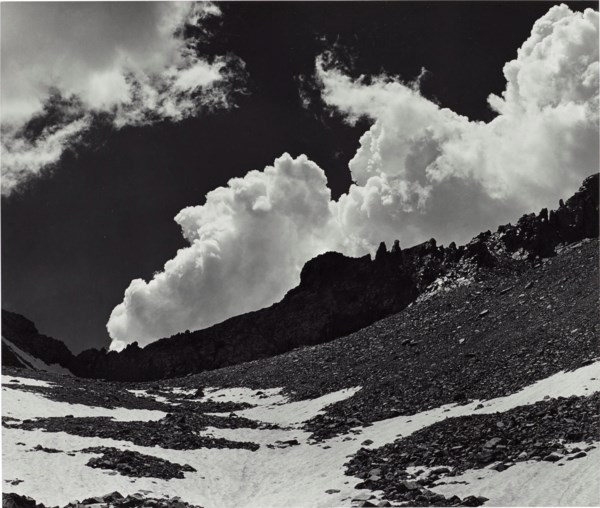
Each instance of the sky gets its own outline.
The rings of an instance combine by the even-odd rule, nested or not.
[[[440,243],[464,243],[474,235],[569,196],[586,176],[598,170],[598,15],[594,3],[488,2],[174,3],[4,3],[0,5],[1,24],[2,234],[2,307],[32,318],[41,332],[62,340],[75,352],[91,347],[120,348],[136,340],[142,345],[187,329],[198,329],[278,301],[297,283],[304,262],[331,249],[355,256],[371,252],[380,242],[398,239],[404,248],[434,236]]]

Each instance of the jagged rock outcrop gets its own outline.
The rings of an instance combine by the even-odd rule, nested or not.
[[[353,259],[332,251],[317,257],[304,265],[299,286],[289,291],[282,301],[267,308],[232,318],[206,329],[182,333],[153,343],[142,349],[135,342],[120,353],[94,350],[88,350],[67,361],[69,367],[76,375],[117,380],[150,380],[180,376],[255,360],[280,354],[301,346],[320,344],[359,330],[380,319],[400,311],[427,291],[433,281],[468,279],[482,269],[512,270],[523,264],[536,263],[540,258],[553,256],[558,245],[598,236],[598,173],[586,179],[579,191],[554,211],[525,215],[514,225],[500,226],[494,234],[489,231],[480,234],[465,246],[438,246],[434,239],[408,249],[401,249],[397,241],[389,252],[382,243],[373,260],[368,256]]]

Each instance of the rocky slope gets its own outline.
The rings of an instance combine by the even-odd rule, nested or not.
[[[207,329],[180,334],[155,342],[142,349],[134,343],[120,353],[94,350],[85,351],[75,357],[61,344],[38,334],[32,323],[17,315],[4,311],[2,316],[4,336],[20,348],[49,363],[58,363],[80,376],[119,380],[148,380],[180,376],[277,355],[300,346],[319,344],[356,331],[384,317],[400,311],[422,294],[443,286],[465,284],[476,274],[491,270],[497,272],[517,271],[539,259],[554,256],[556,246],[598,236],[598,174],[585,180],[580,190],[565,203],[561,200],[558,210],[525,215],[514,225],[501,226],[496,233],[486,232],[479,235],[465,246],[437,246],[435,240],[404,250],[396,243],[389,253],[382,243],[375,257],[349,258],[338,253],[327,253],[308,262],[302,271],[300,285],[289,292],[282,301],[268,308],[235,317]],[[3,346],[3,365],[18,366],[22,363]],[[430,287],[435,280],[437,287]]]
[[[215,386],[287,387],[296,399],[317,397],[340,389],[361,386],[361,390],[351,398],[329,407],[326,413],[305,424],[316,439],[324,439],[346,432],[352,427],[402,415],[408,415],[446,404],[504,396],[563,370],[581,368],[599,356],[598,339],[600,328],[597,317],[599,272],[598,239],[581,241],[561,250],[556,256],[514,272],[481,272],[472,283],[434,294],[402,311],[346,337],[314,347],[299,349],[276,357],[178,379],[164,381],[165,386],[176,384],[190,387]]]

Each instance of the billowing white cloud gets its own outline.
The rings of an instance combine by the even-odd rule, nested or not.
[[[80,135],[88,129],[94,113],[108,114],[115,127],[148,124],[158,120],[178,121],[196,113],[202,108],[225,107],[229,104],[232,83],[228,66],[233,57],[201,58],[192,47],[194,41],[182,36],[185,25],[201,26],[206,17],[221,15],[218,6],[209,3],[173,2],[128,3],[51,3],[16,3],[2,4],[2,194],[9,194],[19,185],[59,160],[65,148],[74,144]],[[32,118],[43,116],[51,94],[77,98],[78,114],[49,123],[33,140],[23,131]]]
[[[517,58],[505,65],[506,89],[501,97],[490,95],[489,104],[499,114],[491,123],[475,122],[426,100],[414,88],[384,76],[371,79],[367,85],[365,79],[352,80],[333,67],[327,67],[321,58],[317,64],[317,75],[323,85],[323,100],[353,122],[363,115],[375,121],[360,140],[360,146],[349,166],[355,183],[336,205],[337,216],[347,242],[367,246],[399,236],[403,244],[410,244],[433,236],[442,241],[465,240],[474,233],[514,219],[526,211],[555,206],[558,200],[576,189],[583,178],[598,169],[598,13],[590,9],[576,14],[563,5],[554,7],[534,25],[531,35],[519,50]]]
[[[318,166],[303,156],[294,159],[286,153],[263,171],[251,171],[243,178],[231,179],[228,186],[208,193],[205,205],[185,208],[175,218],[190,246],[179,250],[175,258],[165,264],[164,270],[147,283],[140,279],[134,280],[126,291],[124,301],[114,309],[107,327],[114,340],[111,347],[119,349],[131,338],[143,344],[185,330],[203,328],[232,316],[266,306],[283,297],[288,290],[298,283],[300,270],[307,259],[327,250],[332,241],[331,231],[335,231],[329,207],[331,198],[324,173]]]
[[[303,155],[294,161],[286,154],[262,172],[253,171],[208,194],[205,205],[184,209],[176,218],[190,246],[180,251],[151,282],[133,281],[107,324],[115,350],[136,339],[144,344],[182,330],[203,328],[237,314],[275,303],[298,282],[301,265],[324,250],[337,250],[353,256],[373,251],[379,242],[397,239],[405,246],[433,237],[443,242],[468,240],[480,231],[517,218],[522,213],[553,205],[577,189],[582,179],[598,169],[598,12],[572,13],[566,6],[554,7],[534,25],[531,35],[504,70],[508,85],[501,97],[490,95],[489,102],[499,115],[489,123],[471,121],[420,96],[415,83],[404,84],[387,76],[353,80],[319,57],[316,73],[325,103],[345,115],[350,122],[367,115],[374,123],[361,137],[359,149],[349,165],[354,184],[338,201],[331,201],[323,171]]]

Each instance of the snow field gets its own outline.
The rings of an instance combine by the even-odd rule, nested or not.
[[[412,415],[392,418],[318,444],[308,442],[309,435],[297,426],[322,411],[329,405],[354,395],[360,388],[341,390],[312,400],[289,402],[276,390],[262,390],[263,396],[248,388],[209,390],[204,399],[242,401],[258,406],[235,412],[240,416],[284,426],[284,430],[238,429],[206,429],[205,434],[234,440],[255,442],[261,445],[258,451],[218,449],[202,449],[187,451],[142,447],[109,439],[83,438],[62,433],[32,432],[4,429],[4,480],[20,479],[24,482],[17,485],[4,484],[5,490],[28,495],[47,505],[63,505],[71,501],[118,490],[124,495],[145,490],[157,495],[180,496],[183,500],[209,508],[257,507],[264,508],[349,506],[352,499],[362,492],[353,487],[361,480],[344,475],[344,463],[369,439],[373,441],[367,448],[379,447],[446,418],[472,414],[502,412],[520,405],[532,404],[548,397],[589,395],[600,390],[600,361],[571,372],[562,372],[527,387],[517,393],[483,402],[484,408],[476,409],[480,400],[462,406],[451,404]],[[592,450],[587,457],[568,462],[563,466],[547,463],[530,462],[520,463],[500,473],[488,469],[468,471],[452,481],[467,481],[468,485],[461,484],[441,485],[435,490],[446,495],[482,495],[489,498],[489,505],[598,505],[600,501],[597,470],[600,463],[600,451]],[[26,451],[37,444],[66,451],[78,450],[90,446],[113,446],[132,450],[194,467],[198,472],[187,473],[184,479],[165,480],[128,478],[106,471],[85,467],[89,454],[66,455]],[[155,411],[93,408],[49,401],[40,395],[4,388],[4,415],[22,419],[40,416],[111,416],[122,419],[155,419],[165,414]],[[294,439],[300,444],[287,446],[278,442]],[[326,493],[330,489],[340,492]]]

